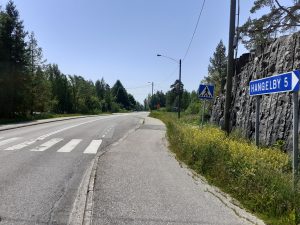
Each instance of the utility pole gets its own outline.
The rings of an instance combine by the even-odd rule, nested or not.
[[[228,55],[227,73],[226,86],[225,108],[224,111],[224,128],[223,128],[229,135],[230,129],[230,115],[232,87],[232,79],[234,71],[234,45],[235,29],[236,9],[236,0],[231,0],[230,11],[230,21],[229,34]]]
[[[152,84],[152,96],[151,97],[152,107],[154,110],[154,105],[153,96],[154,86],[154,82],[150,83]]]
[[[181,58],[179,61],[179,97],[178,101],[179,99],[178,106],[178,119],[180,119],[181,104]]]
[[[182,87],[181,82],[181,67],[182,61],[180,58],[179,63],[179,80],[178,95],[178,119],[180,119],[181,105],[181,85]],[[168,59],[174,61],[177,65],[178,61],[178,60],[175,59],[164,55],[158,54],[156,55],[159,57],[163,57],[168,58]]]
[[[153,94],[154,86],[154,82],[150,83],[152,84],[152,97],[153,99]]]

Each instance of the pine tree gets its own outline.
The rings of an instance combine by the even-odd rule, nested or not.
[[[213,52],[213,57],[210,58],[210,63],[208,67],[208,73],[209,73],[207,77],[205,77],[203,82],[210,84],[214,84],[216,87],[216,95],[217,95],[224,92],[225,82],[226,84],[227,67],[227,63],[226,48],[221,40],[218,44],[214,53]]]
[[[112,88],[112,94],[115,99],[116,103],[120,104],[122,108],[127,109],[131,108],[130,107],[130,104],[128,99],[128,95],[126,90],[120,81],[121,80],[117,80],[113,87]]]
[[[49,99],[41,98],[41,94],[49,97],[48,92],[49,85],[48,85],[44,75],[42,69],[44,66],[45,61],[43,58],[42,48],[39,47],[37,41],[33,32],[29,35],[29,40],[27,50],[29,58],[30,64],[29,63],[30,83],[31,83],[30,88],[30,112],[33,116],[33,112],[38,110],[37,108],[41,109],[46,107],[42,107],[40,106],[46,104]],[[47,102],[39,102],[41,99]]]
[[[258,46],[262,46],[266,44],[270,41],[274,39],[279,33],[285,33],[297,29],[300,25],[300,0],[294,0],[293,3],[288,6],[283,1],[275,0],[255,0],[253,6],[250,11],[253,15],[255,13],[263,8],[268,8],[268,13],[267,13],[256,19],[249,18],[244,25],[242,25],[239,29],[243,42],[248,49],[256,48],[254,47]]]
[[[1,61],[0,70],[0,106],[1,104],[0,112],[0,116],[5,117],[13,117],[18,113],[25,114],[29,107],[28,96],[28,92],[30,83],[30,79],[28,71],[28,67],[29,63],[25,40],[27,33],[24,29],[23,23],[20,19],[18,10],[12,1],[9,1],[6,6],[5,10],[0,12],[0,63]]]

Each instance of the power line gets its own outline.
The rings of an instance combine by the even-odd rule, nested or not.
[[[195,34],[197,30],[200,19],[202,15],[202,11],[203,12],[206,0],[203,0],[202,6],[198,17],[197,21],[192,37],[190,41],[187,49],[184,56],[183,61],[184,61],[189,51],[194,38]]]

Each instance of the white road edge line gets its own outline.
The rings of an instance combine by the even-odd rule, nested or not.
[[[101,138],[100,140],[92,140],[92,141],[89,145],[85,150],[83,153],[86,154],[96,154],[102,142]]]
[[[65,145],[56,152],[59,152],[63,153],[70,152],[83,140],[81,139],[73,139],[70,141]]]
[[[63,140],[64,139],[59,138],[55,138],[53,139],[52,139],[48,141],[33,149],[30,151],[44,151],[50,148],[54,145]]]

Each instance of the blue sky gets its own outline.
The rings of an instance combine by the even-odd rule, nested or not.
[[[116,80],[120,79],[129,92],[133,94],[140,103],[151,91],[151,85],[146,83],[154,81],[154,89],[166,91],[178,76],[178,66],[172,61],[155,56],[159,53],[178,59],[183,57],[190,41],[203,0],[84,0],[14,0],[25,26],[26,30],[35,32],[39,44],[43,49],[44,55],[49,63],[57,63],[64,74],[79,75],[94,81],[102,77],[112,86]],[[204,9],[196,34],[189,53],[182,65],[182,79],[187,91],[196,90],[200,81],[207,73],[207,67],[209,63],[209,58],[213,53],[218,42],[222,39],[227,47],[229,16],[229,6],[230,0],[207,0]],[[249,17],[249,11],[254,1],[241,1],[241,24]],[[246,51],[241,47],[241,52]]]

